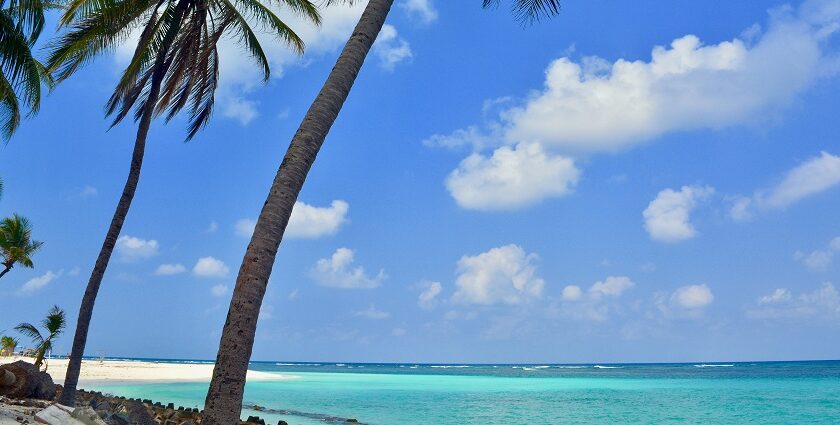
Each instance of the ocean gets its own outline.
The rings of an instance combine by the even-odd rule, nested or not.
[[[427,425],[504,424],[668,424],[840,424],[840,361],[804,361],[799,362],[687,363],[682,364],[494,365],[369,364],[253,362],[250,369],[294,376],[290,379],[253,382],[246,384],[245,404],[267,408],[261,412],[245,409],[242,416],[258,415],[272,425],[282,418],[291,425],[338,424],[351,417],[364,424],[422,424]],[[201,408],[208,384],[192,383],[95,385],[86,389]]]

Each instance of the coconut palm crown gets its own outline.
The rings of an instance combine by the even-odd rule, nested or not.
[[[2,261],[3,269],[0,273],[0,278],[10,271],[14,265],[19,264],[27,268],[33,268],[34,264],[31,256],[40,249],[43,243],[39,241],[34,241],[31,239],[32,227],[28,219],[17,214],[15,214],[11,217],[4,218],[0,223],[0,256],[2,256]]]
[[[58,4],[47,0],[12,0],[0,3],[0,134],[7,141],[18,127],[21,120],[21,109],[28,109],[27,115],[36,114],[40,106],[42,84],[51,85],[51,78],[43,65],[32,55],[32,48],[43,29],[45,22],[44,14],[46,10],[56,8]]]
[[[113,50],[128,40],[135,29],[141,29],[133,56],[122,74],[106,107],[107,114],[114,116],[112,125],[117,124],[136,106],[134,118],[140,120],[145,104],[154,96],[154,116],[165,114],[167,122],[186,108],[190,118],[187,139],[191,139],[208,121],[213,110],[215,89],[218,83],[219,65],[218,42],[227,34],[241,43],[263,71],[263,80],[269,79],[269,62],[252,25],[269,32],[298,52],[303,52],[304,42],[267,5],[257,0],[73,0],[60,20],[71,30],[52,44],[47,67],[54,72],[57,83],[65,80],[81,67],[99,55]],[[308,0],[273,0],[277,4],[320,24],[317,8]],[[156,81],[160,85],[159,90],[151,90]]]
[[[52,349],[54,340],[62,333],[66,325],[65,313],[57,306],[53,306],[46,317],[42,320],[41,325],[47,332],[46,336],[42,335],[36,326],[30,323],[22,323],[15,327],[17,331],[30,338],[35,345],[36,358],[35,359],[35,367],[40,369],[43,364],[43,360],[46,353]]]

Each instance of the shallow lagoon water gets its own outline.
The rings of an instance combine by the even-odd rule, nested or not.
[[[480,424],[641,423],[840,424],[840,361],[790,362],[698,364],[552,365],[449,365],[306,363],[252,363],[251,369],[292,375],[291,379],[251,382],[246,385],[246,403],[278,410],[289,410],[293,414],[270,414],[245,410],[242,415],[257,414],[273,423],[283,419],[294,425],[325,424],[328,417],[355,418],[366,424],[428,424],[445,425]],[[202,406],[208,384],[196,383],[95,385],[88,388],[134,397],[140,397],[192,407]]]

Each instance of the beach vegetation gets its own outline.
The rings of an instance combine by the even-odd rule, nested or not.
[[[41,333],[36,326],[30,323],[21,323],[14,329],[30,338],[35,346],[34,350],[35,360],[34,364],[39,370],[44,363],[44,358],[47,353],[52,350],[54,341],[63,333],[66,325],[66,320],[64,311],[57,306],[53,306],[49,311],[47,315],[41,322],[41,327],[46,331],[45,335]]]
[[[7,217],[0,221],[0,256],[2,256],[2,263],[3,268],[0,272],[0,277],[2,277],[18,264],[26,268],[34,268],[34,263],[31,257],[42,247],[43,242],[32,240],[32,225],[28,219],[17,214],[13,214],[11,217]]]

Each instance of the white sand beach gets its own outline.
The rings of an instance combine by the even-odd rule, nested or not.
[[[87,382],[210,382],[214,365],[206,363],[169,363],[145,361],[123,360],[83,360],[80,377],[80,384]],[[56,383],[63,383],[68,363],[68,359],[50,359],[48,363],[48,372]],[[293,376],[262,372],[249,370],[247,376],[248,381],[260,381],[287,379]],[[16,357],[0,357],[0,364],[9,363],[19,360],[32,362],[32,358]]]

